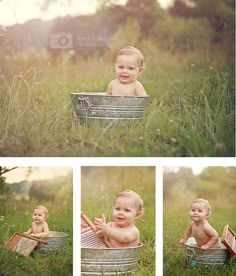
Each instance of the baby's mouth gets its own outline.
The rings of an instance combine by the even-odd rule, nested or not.
[[[124,80],[126,80],[130,77],[126,75],[125,75],[121,75],[120,78]]]

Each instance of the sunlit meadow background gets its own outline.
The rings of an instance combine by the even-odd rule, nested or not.
[[[6,32],[0,36],[0,118],[0,156],[161,156],[213,156],[235,156],[235,116],[234,51],[234,1],[224,0],[216,0],[213,9],[210,1],[191,1],[198,5],[188,6],[187,1],[175,1],[175,5],[167,10],[162,10],[155,0],[135,1],[129,0],[124,7],[105,0],[95,15],[61,18],[47,23],[37,20],[7,28]],[[145,59],[145,70],[139,78],[151,98],[143,121],[103,129],[99,124],[89,127],[81,125],[73,113],[69,94],[74,91],[87,92],[105,91],[109,82],[114,78],[113,63],[117,52],[123,45],[134,45],[143,52]],[[77,43],[73,49],[53,49],[49,47],[50,33],[72,33]]]
[[[224,226],[228,223],[235,233],[236,228],[235,213],[235,183],[236,167],[206,167],[203,171],[198,174],[193,173],[192,168],[184,167],[166,167],[164,171],[163,181],[164,203],[164,207],[163,230],[164,234],[163,261],[163,276],[176,275],[219,275],[228,275],[232,276],[236,274],[236,263],[235,258],[231,258],[225,265],[217,266],[200,267],[192,269],[184,266],[184,250],[183,245],[179,244],[179,240],[183,237],[184,233],[190,222],[189,213],[189,209],[193,200],[197,198],[204,198],[210,201],[212,210],[212,214],[208,221],[215,228],[221,238]]]
[[[72,200],[72,174],[70,173],[66,177],[54,178],[48,181],[44,180],[30,182],[24,181],[19,183],[11,184],[4,183],[4,178],[0,176],[0,275],[72,275],[73,267],[73,260],[72,256],[73,250],[73,223]],[[22,256],[5,248],[6,243],[15,232],[25,232],[30,228],[32,221],[32,214],[34,207],[40,204],[46,206],[49,212],[47,222],[51,231],[67,232],[69,235],[65,248],[61,250],[48,252],[48,254],[43,254],[34,250],[29,257]],[[14,189],[8,186],[15,185]]]
[[[82,207],[81,210],[93,221],[94,216],[99,217],[104,213],[106,217],[107,221],[111,221],[111,214],[115,196],[123,190],[133,190],[141,196],[144,202],[144,213],[142,217],[136,221],[136,225],[140,232],[141,240],[143,244],[138,265],[137,275],[155,275],[155,167],[82,167],[81,174],[81,203]]]

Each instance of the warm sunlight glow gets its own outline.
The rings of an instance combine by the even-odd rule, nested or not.
[[[62,17],[68,15],[72,15],[92,14],[96,12],[97,0],[86,0],[88,1],[80,0],[71,0],[63,4],[59,1],[55,1],[50,5],[48,10],[42,11],[44,1],[40,0],[2,0],[0,3],[0,25],[7,26],[15,24],[22,24],[29,20],[39,18],[43,20],[50,20],[57,17],[61,16]],[[175,0],[158,0],[162,8],[166,8]],[[126,0],[120,0],[121,5],[128,1]]]
[[[5,174],[4,177],[6,177],[6,182],[9,183],[13,183],[20,182],[24,180],[31,181],[41,179],[50,179],[56,176],[65,176],[71,168],[65,167],[32,167],[31,173],[30,171],[29,173],[28,167],[19,167]]]

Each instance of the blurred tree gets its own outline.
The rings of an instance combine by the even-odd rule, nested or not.
[[[192,170],[192,168],[188,167],[181,167],[177,168],[174,168],[174,170],[168,170],[168,169],[164,172],[163,179],[163,191],[164,197],[169,195],[171,192],[171,190],[179,189],[177,184],[180,178],[182,185],[181,183],[182,188],[180,189],[184,189],[187,193],[187,191],[192,189],[192,188],[196,183],[196,178],[193,173]],[[175,187],[176,185],[176,189]]]
[[[213,31],[210,25],[207,20],[208,19],[202,18],[197,19],[189,18],[173,18],[169,16],[165,20],[154,25],[153,31],[153,35],[155,38],[160,48],[171,51],[172,53],[176,53],[178,51],[187,51],[197,49],[203,49],[207,47],[211,40],[212,35]]]
[[[125,24],[119,26],[117,31],[112,35],[108,43],[108,47],[109,47],[116,53],[121,48],[127,45],[135,45],[137,42],[140,36],[140,29],[138,21],[134,19],[131,18],[127,20]]]
[[[163,20],[165,14],[164,10],[160,8],[159,3],[155,0],[146,0],[140,1],[132,0],[128,0],[128,1],[124,9],[128,17],[134,18],[138,20],[140,24],[140,28],[141,30],[142,36],[146,37],[152,34],[152,30],[155,23],[156,22]]]
[[[176,0],[173,6],[169,9],[169,13],[174,16],[184,17],[187,18],[191,17],[195,18],[206,17],[210,23],[214,30],[213,41],[218,41],[223,40],[222,33],[226,31],[231,33],[231,35],[234,35],[235,19],[235,13],[234,4],[232,0],[215,0],[213,5],[212,0]]]
[[[7,202],[9,195],[9,189],[5,181],[6,178],[3,175],[11,171],[16,169],[18,167],[4,167],[0,166],[0,216],[6,215],[5,214],[6,212],[5,205]]]
[[[29,196],[31,199],[35,199],[38,201],[53,201],[56,197],[62,187],[66,185],[68,183],[68,179],[71,179],[71,175],[70,175],[62,177],[62,176],[47,180],[41,181],[43,180],[38,181],[34,181],[29,191]]]
[[[11,171],[16,169],[18,167],[4,167],[0,166],[0,195],[1,195],[5,194],[9,192],[9,189],[6,184],[5,179],[6,179],[3,175]]]

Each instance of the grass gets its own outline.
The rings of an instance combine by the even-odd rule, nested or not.
[[[208,156],[212,157],[235,156],[235,138],[234,69],[225,58],[216,54],[205,58],[204,53],[197,52],[173,56],[167,53],[159,52],[157,57],[147,59],[146,69],[140,78],[150,96],[150,103],[146,111],[144,120],[138,123],[129,123],[115,127],[103,129],[97,125],[89,127],[84,126],[73,116],[69,93],[73,91],[105,91],[108,83],[114,76],[111,63],[105,60],[82,60],[74,64],[65,59],[58,65],[51,64],[47,55],[29,56],[31,55],[7,57],[5,72],[1,76],[3,83],[0,88],[1,97],[0,102],[0,131],[1,135],[0,144],[0,156],[79,156],[144,156],[175,157],[182,156],[199,157]]]
[[[176,275],[197,275],[227,275],[232,276],[236,274],[236,262],[232,257],[225,265],[208,267],[199,267],[192,269],[184,266],[184,251],[182,245],[179,244],[179,240],[183,237],[184,232],[188,225],[189,221],[187,211],[180,208],[171,208],[171,204],[170,202],[164,206],[164,252],[163,256],[164,260],[163,269],[163,276]],[[233,205],[229,208],[225,208],[221,206],[218,211],[213,213],[211,218],[209,219],[209,223],[215,228],[221,237],[224,225],[228,224],[233,228],[231,229],[236,229],[235,217],[233,213]]]
[[[49,211],[49,217],[47,221],[51,231],[67,232],[69,236],[66,246],[63,250],[48,252],[48,254],[43,254],[33,251],[29,257],[25,257],[4,248],[6,243],[14,232],[23,232],[28,230],[31,224],[31,217],[32,207],[32,203],[10,200],[9,198],[6,208],[7,212],[6,215],[1,217],[0,226],[0,274],[3,275],[72,275],[72,269],[73,265],[72,258],[72,229],[73,225],[72,220],[72,211],[70,204],[61,206],[58,204],[51,202],[44,202]]]
[[[122,190],[131,189],[137,192],[142,198],[144,202],[144,215],[136,221],[136,225],[139,230],[141,238],[140,239],[143,244],[138,265],[138,270],[136,275],[145,275],[150,276],[155,275],[155,171],[154,167],[138,167],[140,168],[132,167],[110,167],[106,168],[98,167],[100,168],[94,167],[88,174],[82,167],[81,180],[81,200],[82,210],[92,221],[95,216],[100,217],[103,212],[106,216],[107,221],[111,221],[111,212],[115,195],[122,191]],[[91,194],[91,184],[94,188]],[[94,182],[96,179],[96,187],[94,187]]]

